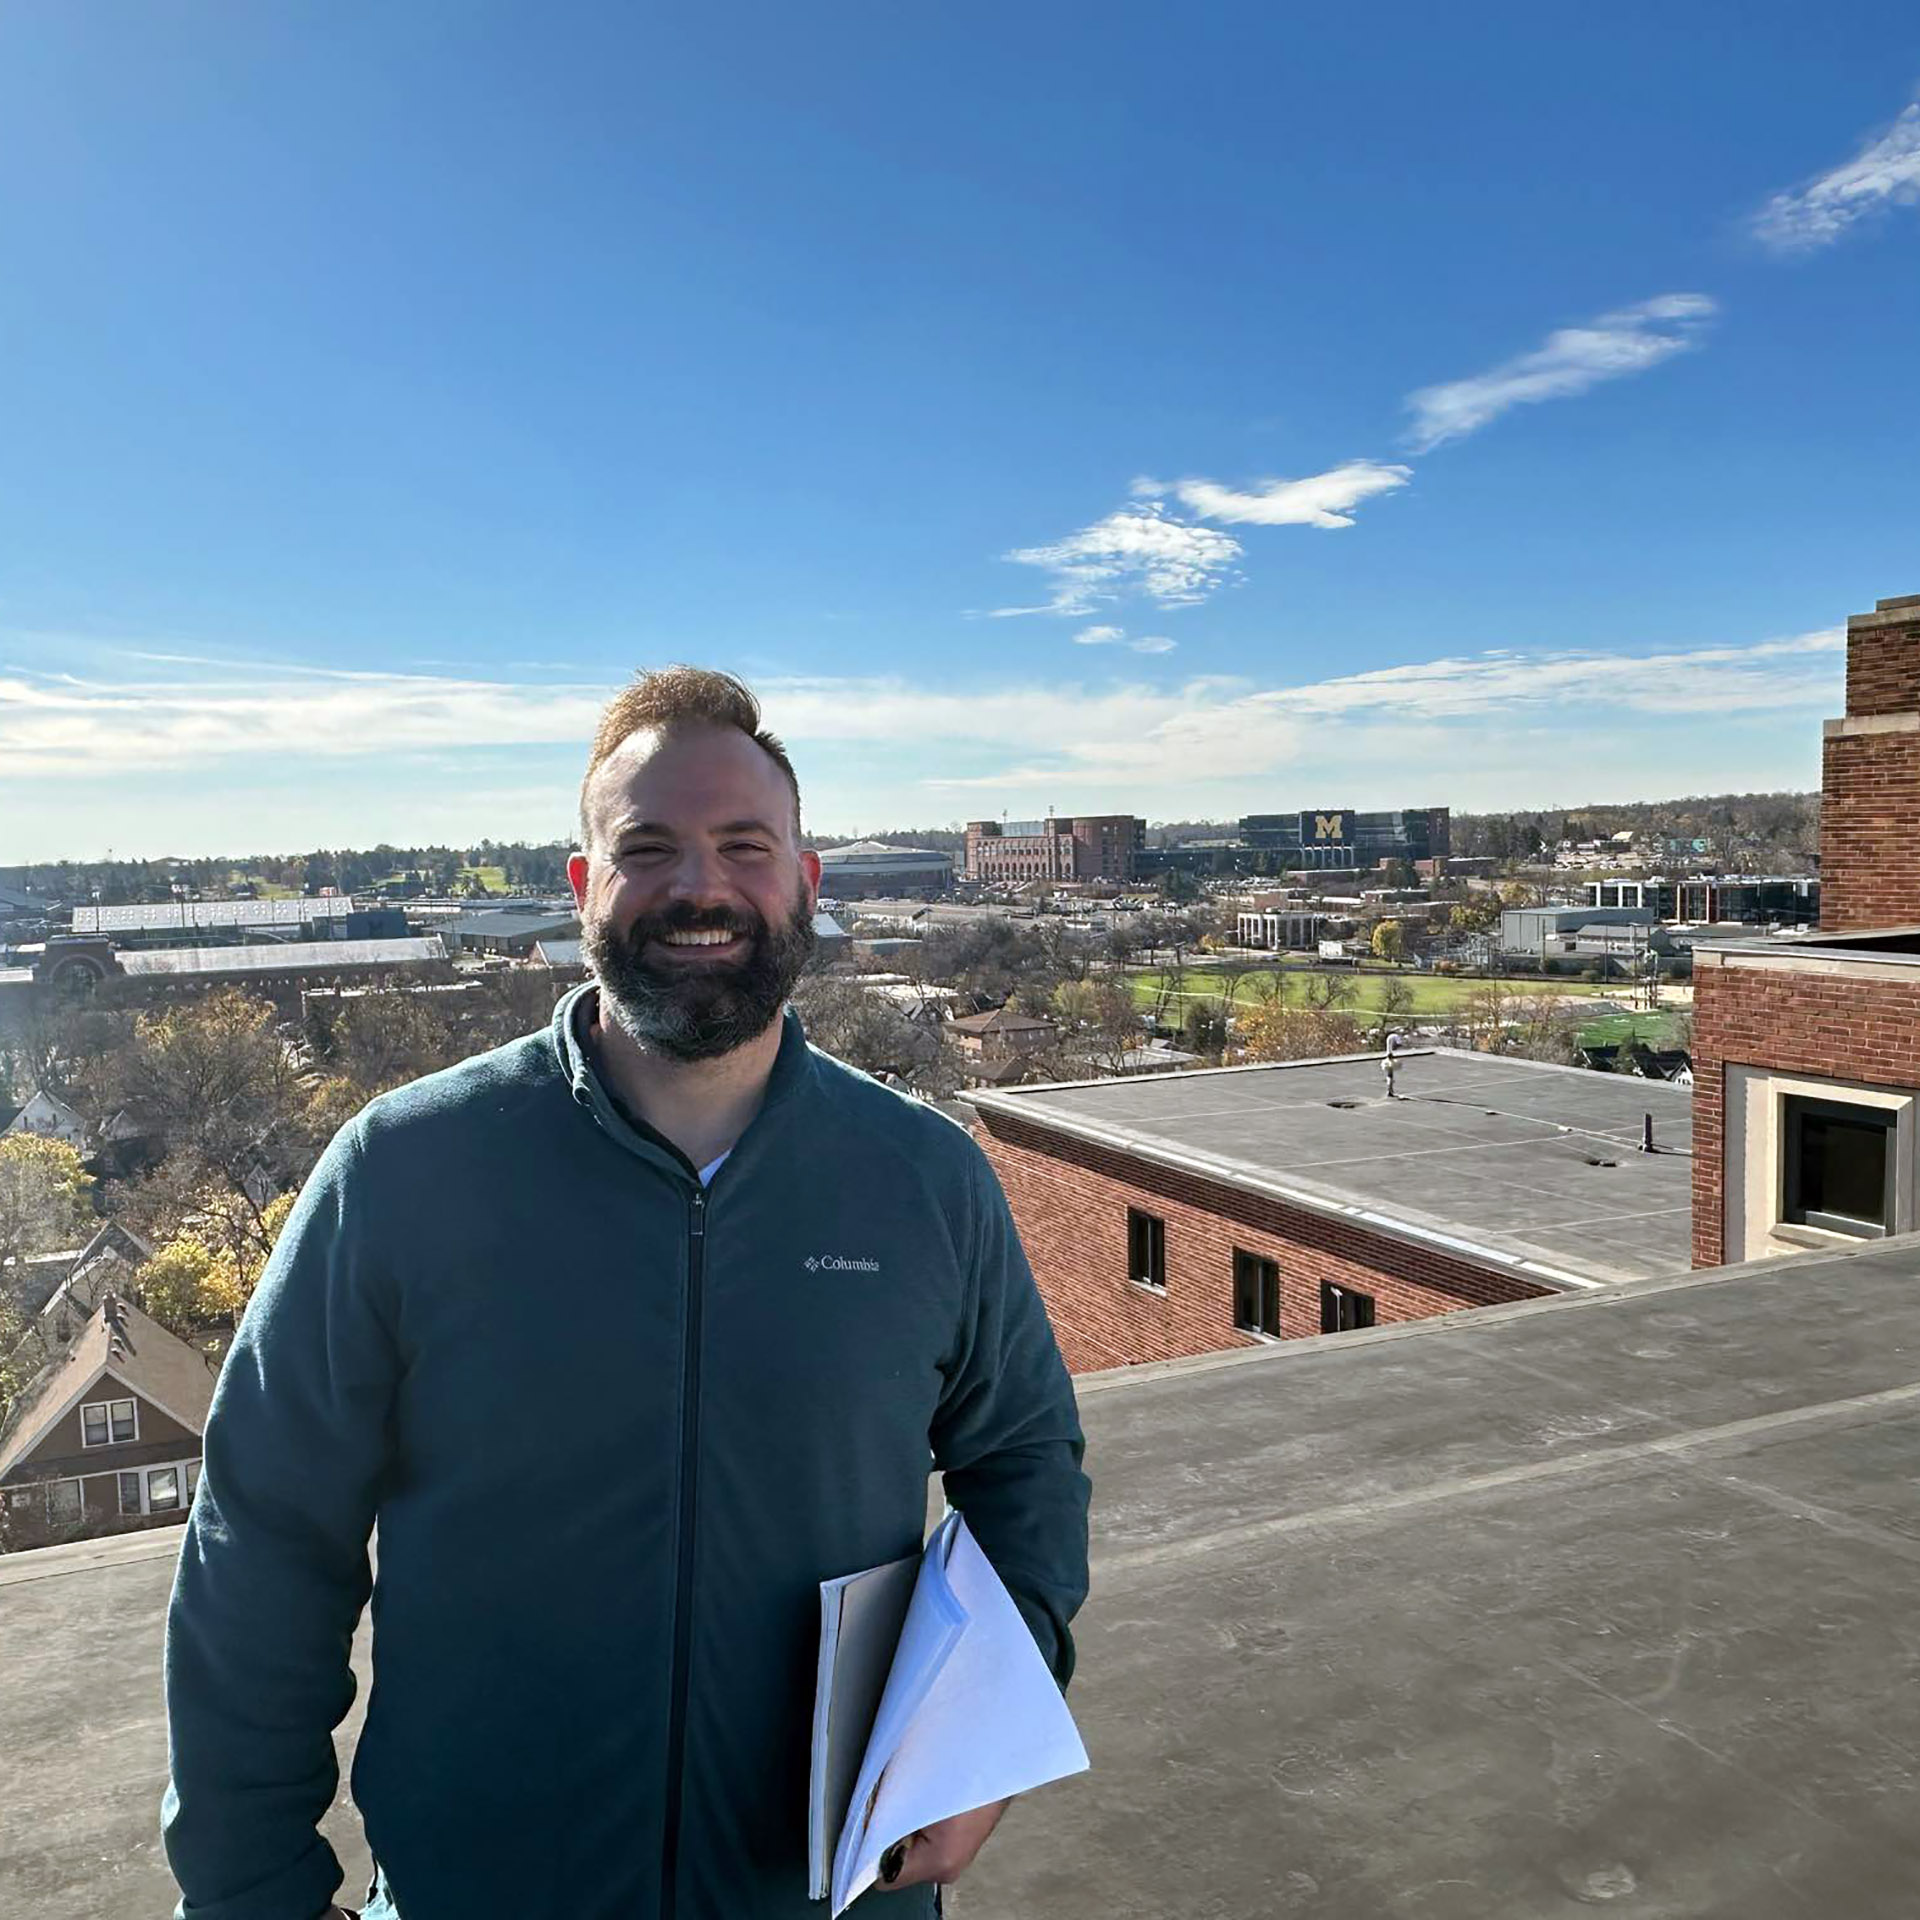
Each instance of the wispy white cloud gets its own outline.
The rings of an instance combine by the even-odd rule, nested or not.
[[[1353,525],[1352,508],[1370,498],[1405,486],[1412,477],[1410,467],[1356,459],[1321,474],[1295,480],[1264,480],[1249,491],[1240,491],[1203,479],[1180,480],[1174,489],[1184,505],[1201,518],[1233,524],[1288,525],[1340,528]]]
[[[1094,625],[1086,628],[1073,636],[1075,644],[1086,646],[1121,646],[1132,652],[1143,654],[1166,654],[1176,649],[1178,643],[1166,636],[1146,636],[1129,640],[1123,628],[1111,625]]]
[[[1845,633],[1837,629],[1737,646],[1627,654],[1594,650],[1488,651],[1279,688],[1217,678],[1191,680],[1172,697],[1157,692],[1131,732],[1118,730],[1125,694],[1085,705],[1077,726],[1066,715],[1081,697],[1069,694],[1054,709],[1059,726],[1048,753],[983,773],[928,781],[951,789],[1123,788],[1129,782],[1202,783],[1271,772],[1310,749],[1325,760],[1350,762],[1349,779],[1364,769],[1373,788],[1395,770],[1371,758],[1390,739],[1428,781],[1458,778],[1465,729],[1471,729],[1472,758],[1497,768],[1510,734],[1557,733],[1562,749],[1599,714],[1630,714],[1647,723],[1709,714],[1724,725],[1768,714],[1819,714],[1838,698]],[[1035,691],[1038,703],[1052,706],[1055,696]]]
[[[1753,219],[1753,231],[1765,245],[1782,254],[1806,253],[1834,243],[1860,220],[1895,206],[1920,206],[1920,102],[1910,103],[1884,133],[1867,143],[1854,158],[1792,190],[1775,194]]]
[[[1699,343],[1705,324],[1718,309],[1710,296],[1673,292],[1603,316],[1583,326],[1556,330],[1540,348],[1468,378],[1419,389],[1406,402],[1414,417],[1408,442],[1421,453],[1478,430],[1514,407],[1578,395],[1603,382],[1639,373]]]
[[[911,743],[923,760],[955,746],[1004,763],[991,779],[1017,778],[1020,755],[1045,754],[1050,772],[1077,765],[1120,771],[1143,762],[1198,778],[1276,761],[1299,730],[1371,715],[1431,724],[1556,711],[1584,727],[1595,711],[1723,716],[1787,710],[1818,712],[1838,698],[1838,630],[1742,645],[1656,652],[1494,650],[1292,685],[1263,686],[1241,677],[1194,676],[1178,687],[1029,682],[948,692],[904,681],[836,676],[769,678],[758,684],[773,726],[792,741],[840,745]],[[612,686],[536,686],[476,679],[280,670],[272,674],[109,684],[15,671],[0,676],[0,763],[11,777],[77,773],[108,779],[145,770],[211,770],[223,761],[266,756],[289,764],[436,752],[562,746],[584,750]],[[1226,764],[1208,755],[1231,744]]]
[[[946,690],[916,680],[835,676],[759,677],[769,723],[795,747],[812,821],[825,825],[906,824],[1050,798],[1169,817],[1233,813],[1339,794],[1349,804],[1511,805],[1622,798],[1675,790],[1709,791],[1808,784],[1817,779],[1817,717],[1840,700],[1844,635],[1834,631],[1732,646],[1633,652],[1492,650],[1293,684],[1220,675],[1137,683],[1118,676],[1008,679]],[[565,832],[579,767],[610,685],[537,686],[466,676],[334,675],[287,667],[248,671],[233,661],[198,675],[178,669],[160,681],[0,670],[0,820],[13,858],[52,858],[115,845],[122,853],[208,850]],[[1611,742],[1601,761],[1570,748],[1599,729]],[[40,804],[58,780],[61,806]]]
[[[1052,576],[1053,595],[1043,606],[996,609],[999,617],[1038,612],[1081,618],[1124,594],[1139,594],[1165,608],[1201,603],[1230,576],[1243,550],[1231,536],[1173,518],[1159,502],[1147,502],[1115,512],[1053,544],[1013,550],[1004,557],[1014,563],[1041,569]]]

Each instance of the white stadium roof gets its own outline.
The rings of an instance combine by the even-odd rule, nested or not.
[[[73,908],[72,931],[76,934],[104,934],[156,930],[298,925],[343,917],[355,911],[351,897],[340,895],[269,900],[202,901]]]

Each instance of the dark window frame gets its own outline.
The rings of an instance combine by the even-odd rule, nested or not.
[[[1784,1094],[1780,1127],[1781,1157],[1779,1216],[1781,1223],[1857,1238],[1882,1238],[1896,1231],[1898,1144],[1898,1110],[1826,1096]],[[1849,1126],[1876,1131],[1882,1138],[1881,1218],[1876,1221],[1807,1204],[1806,1121],[1811,1120],[1838,1120]]]
[[[1127,1262],[1128,1278],[1132,1283],[1162,1294],[1167,1291],[1165,1254],[1165,1218],[1131,1206],[1127,1209]]]
[[[136,1516],[144,1513],[144,1477],[137,1469],[117,1473],[117,1486],[119,1511],[122,1516]],[[131,1500],[128,1492],[131,1485]]]
[[[1337,1283],[1322,1281],[1320,1285],[1321,1329],[1322,1334],[1370,1329],[1377,1324],[1376,1296]]]
[[[1233,1250],[1233,1313],[1235,1330],[1270,1339],[1282,1339],[1280,1270],[1278,1261],[1269,1256],[1235,1246]]]

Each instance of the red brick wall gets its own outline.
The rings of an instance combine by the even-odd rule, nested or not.
[[[1549,1289],[1191,1173],[1169,1169],[998,1114],[989,1114],[974,1129],[1003,1184],[1068,1367],[1077,1373],[1257,1344],[1233,1326],[1232,1256],[1235,1247],[1274,1260],[1280,1268],[1282,1335],[1291,1339],[1320,1333],[1319,1285],[1325,1280],[1374,1296],[1378,1324],[1539,1296]],[[1164,1296],[1128,1280],[1126,1218],[1130,1206],[1165,1220],[1167,1289]]]
[[[1875,613],[1850,619],[1847,671],[1847,713],[1854,716],[1879,715],[1920,711],[1920,594],[1879,601]]]
[[[1821,835],[1822,927],[1831,930],[1850,931],[1920,922],[1920,724],[1886,731],[1831,731],[1825,741]],[[1847,719],[1920,719],[1920,596],[1881,601],[1875,612],[1848,621]]]
[[[1916,1037],[1920,1035],[1920,984],[1722,963],[1698,967],[1695,985],[1693,1125],[1693,1259],[1696,1267],[1721,1265],[1725,1260],[1723,1203],[1726,1068],[1748,1066],[1899,1088],[1913,1084]]]
[[[1920,923],[1920,730],[1831,736],[1825,741],[1821,832],[1822,928],[1835,931],[1857,931]]]

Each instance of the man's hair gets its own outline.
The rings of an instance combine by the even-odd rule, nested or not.
[[[797,776],[782,742],[761,724],[761,707],[754,693],[733,674],[678,664],[642,672],[606,706],[596,731],[580,793],[581,843],[584,849],[592,843],[587,793],[596,770],[634,733],[644,729],[668,730],[677,726],[696,725],[737,728],[755,742],[779,767],[793,791],[795,828],[798,833],[800,800]]]

